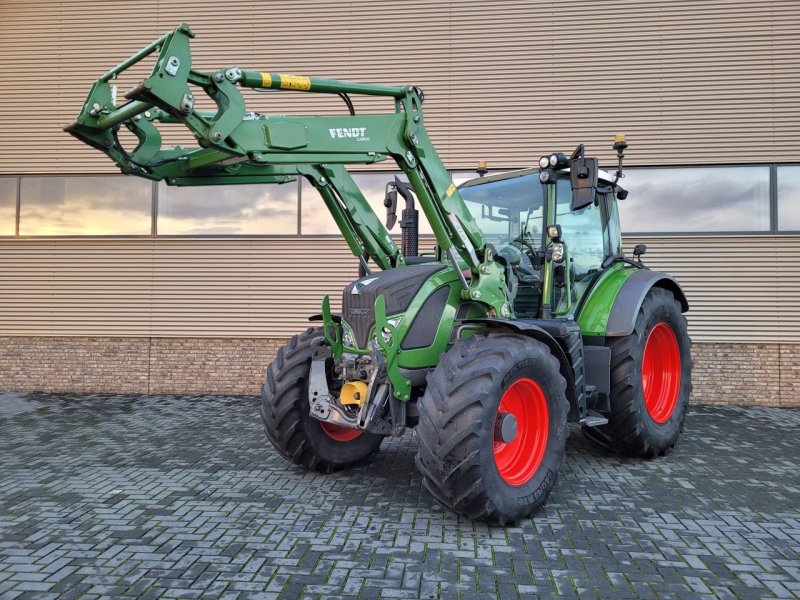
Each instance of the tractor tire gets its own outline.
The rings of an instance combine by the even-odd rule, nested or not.
[[[309,328],[306,332],[292,337],[288,343],[278,350],[276,357],[267,369],[265,381],[261,389],[261,405],[260,412],[267,437],[278,452],[288,460],[309,470],[326,473],[355,465],[365,460],[379,449],[383,436],[322,422],[310,415],[308,396],[308,385],[312,355],[312,341],[323,335],[321,328]]]
[[[558,361],[544,344],[521,335],[503,333],[459,341],[442,357],[438,366],[428,375],[426,391],[419,403],[417,467],[423,477],[423,485],[442,505],[466,517],[501,525],[515,522],[533,513],[544,503],[556,481],[565,456],[568,406],[565,377],[560,373]],[[514,415],[517,427],[516,435],[504,442],[500,429],[508,414]]]
[[[609,338],[611,353],[611,390],[609,422],[602,426],[584,429],[585,435],[601,446],[627,455],[651,458],[663,455],[674,446],[682,430],[692,388],[691,379],[691,342],[688,335],[686,319],[681,312],[681,305],[670,291],[660,288],[652,288],[647,294],[638,314],[633,333],[625,337]]]

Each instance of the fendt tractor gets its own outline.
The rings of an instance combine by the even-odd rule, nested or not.
[[[383,439],[414,427],[418,446],[416,461],[425,488],[443,505],[464,516],[504,525],[530,515],[547,500],[563,464],[569,422],[578,423],[596,443],[631,456],[657,457],[673,447],[681,431],[691,390],[690,342],[684,317],[688,303],[676,279],[643,266],[644,246],[636,246],[633,259],[623,253],[616,201],[628,195],[619,183],[626,144],[622,137],[615,140],[618,162],[614,175],[602,170],[581,144],[570,156],[557,152],[541,157],[538,167],[475,179],[456,186],[429,139],[423,120],[423,92],[415,86],[374,85],[227,67],[210,73],[193,70],[189,44],[194,33],[183,23],[103,75],[94,84],[76,120],[64,130],[108,155],[122,172],[178,186],[291,182],[302,176],[316,188],[358,262],[360,277],[344,289],[338,315],[326,296],[310,328],[283,345],[268,368],[262,389],[261,414],[268,439],[286,460],[325,473],[359,464],[378,450]],[[338,94],[348,111],[340,115],[301,117],[247,112],[242,90]],[[377,163],[391,158],[406,177],[387,182],[386,224],[376,215],[344,165]],[[124,71],[156,53],[152,73],[124,94],[125,102],[117,105],[115,79]],[[159,125],[182,124],[197,138],[195,147],[163,146]],[[392,107],[383,114],[356,114],[351,95],[383,96]],[[437,241],[432,252],[419,255],[419,204]],[[399,249],[389,231],[397,220],[398,198],[403,202]],[[195,95],[201,92],[211,99],[212,111],[195,108]],[[135,135],[133,143],[120,143],[121,125]]]

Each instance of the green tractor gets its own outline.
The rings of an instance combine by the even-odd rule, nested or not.
[[[321,473],[354,466],[378,451],[383,439],[414,427],[418,445],[416,461],[425,488],[443,505],[467,517],[502,524],[524,519],[544,503],[555,484],[564,458],[569,422],[580,423],[591,440],[625,454],[655,458],[673,447],[682,429],[691,390],[690,342],[684,316],[689,304],[673,277],[647,269],[640,260],[645,248],[638,245],[631,260],[623,254],[616,201],[628,194],[619,184],[625,140],[616,139],[617,173],[604,172],[580,145],[570,156],[557,153],[542,157],[537,168],[478,178],[456,187],[424,129],[422,91],[413,86],[384,86],[231,68],[206,73],[191,69],[190,27],[181,25],[97,79],[78,117],[64,130],[108,155],[123,172],[176,185],[286,183],[304,176],[318,191],[359,264],[361,276],[344,289],[339,314],[326,296],[312,326],[282,347],[268,368],[262,391],[261,414],[269,441],[289,461]],[[292,117],[246,112],[242,90],[338,94],[348,111],[340,116]],[[406,176],[386,183],[386,224],[376,215],[344,165],[375,163],[391,159]],[[121,72],[157,52],[151,75],[125,94],[126,102],[117,106],[113,81]],[[163,147],[158,125],[183,123],[197,139],[196,147]],[[392,109],[384,114],[357,115],[351,95],[384,96]],[[437,240],[433,253],[418,254],[419,204]],[[199,91],[215,102],[216,110],[195,110],[194,99]],[[402,199],[400,248],[387,230],[397,222],[398,199]],[[122,125],[137,137],[133,148],[125,148],[117,134]]]

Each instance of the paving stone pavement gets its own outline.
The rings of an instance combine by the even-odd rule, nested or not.
[[[695,406],[677,449],[665,458],[649,461],[622,458],[591,447],[577,430],[571,431],[566,465],[545,509],[516,527],[495,528],[461,519],[440,508],[422,488],[414,467],[414,435],[387,441],[372,461],[348,472],[325,476],[306,473],[286,463],[265,441],[254,398],[16,395],[0,395],[0,597],[285,598],[352,597],[364,598],[800,598],[800,468],[797,463],[800,410]]]

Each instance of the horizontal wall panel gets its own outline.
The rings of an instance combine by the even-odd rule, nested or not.
[[[307,316],[319,312],[322,296],[330,294],[333,306],[339,306],[342,287],[357,277],[357,263],[339,238],[288,238],[198,239],[0,239],[0,336],[44,335],[194,337],[213,336],[254,337],[287,337],[308,327]],[[690,302],[690,332],[695,341],[800,343],[800,238],[787,236],[720,236],[716,237],[650,237],[625,240],[629,251],[636,242],[648,244],[644,261],[651,269],[668,271],[679,280]],[[423,250],[431,249],[431,239],[424,239]]]
[[[800,238],[787,236],[660,237],[651,236],[625,239],[626,252],[631,255],[634,244],[645,243],[648,249],[642,261],[651,269],[669,272],[678,279],[690,303],[689,320],[691,337],[697,341],[730,342],[775,342],[800,343]]]
[[[236,64],[241,67],[390,84],[414,83],[426,91],[426,124],[448,168],[473,168],[481,159],[498,168],[529,166],[542,154],[585,143],[605,161],[613,161],[610,147],[613,134],[626,133],[631,146],[627,154],[629,164],[707,164],[790,161],[800,159],[800,70],[796,69],[800,48],[800,11],[796,0],[576,1],[558,9],[543,0],[508,2],[471,0],[397,3],[393,0],[339,0],[283,2],[144,0],[138,2],[6,0],[0,4],[0,72],[24,77],[25,84],[0,86],[0,173],[106,173],[114,170],[107,158],[60,131],[79,112],[93,79],[182,21],[188,21],[198,36],[193,42],[194,68],[209,70]],[[337,98],[310,98],[288,93],[248,95],[251,110],[282,114],[344,113]],[[392,108],[385,99],[353,98],[359,112],[367,114]],[[120,92],[135,84],[148,70],[141,68],[120,76]],[[189,135],[171,133],[166,143],[189,143]]]

